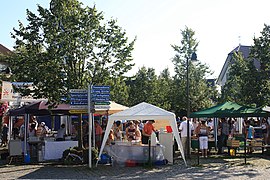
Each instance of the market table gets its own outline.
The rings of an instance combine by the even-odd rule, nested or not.
[[[139,145],[126,144],[122,143],[124,144],[119,144],[109,145],[105,146],[105,150],[108,154],[110,156],[113,158],[114,162],[120,165],[125,165],[125,163],[129,161],[133,161],[137,163],[147,163],[149,158],[149,147],[150,146],[141,144]],[[165,160],[164,159],[163,150],[163,146],[161,145],[157,145],[155,146],[151,146],[151,150],[150,154],[152,162]]]
[[[62,158],[62,155],[65,150],[73,147],[78,146],[78,141],[45,141],[44,144],[44,160],[54,160]]]

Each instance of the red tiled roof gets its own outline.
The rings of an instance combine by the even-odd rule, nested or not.
[[[11,51],[7,48],[1,44],[0,45],[0,54],[7,55],[11,53],[13,52]]]

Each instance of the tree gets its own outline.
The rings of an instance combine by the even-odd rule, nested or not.
[[[171,110],[174,111],[172,108],[172,102],[171,104],[173,97],[173,93],[171,88],[173,83],[173,81],[170,75],[169,69],[167,68],[163,70],[158,77],[158,83],[157,87],[158,97],[159,97],[157,100],[156,105],[162,108],[167,110]]]
[[[198,43],[194,36],[195,36],[195,32],[191,28],[186,27],[185,29],[181,31],[182,38],[181,45],[172,45],[172,47],[176,53],[172,61],[174,65],[175,74],[172,88],[174,92],[174,98],[172,103],[173,108],[177,112],[181,112],[187,109],[187,104],[186,106],[187,98],[186,92],[187,82],[187,60],[189,60],[189,89],[190,97],[189,99],[190,103],[191,111],[196,111],[201,109],[206,108],[212,105],[211,97],[215,95],[216,93],[215,87],[208,86],[206,81],[206,77],[212,73],[207,65],[198,62],[195,64],[190,63],[190,60],[192,53],[197,51]]]
[[[118,78],[114,78],[109,80],[109,81],[105,84],[110,85],[110,96],[113,101],[118,102],[119,102],[124,105],[128,105],[129,89],[127,85],[126,84],[126,78],[122,78],[120,77]]]
[[[257,101],[253,102],[259,106],[265,106],[270,104],[270,78],[269,80],[270,74],[270,61],[269,63],[270,55],[270,26],[265,24],[262,32],[261,33],[261,37],[257,38],[254,38],[254,44],[251,49],[251,58],[259,61],[260,67],[261,68],[257,69],[254,64],[251,67],[251,72],[255,72],[256,82],[256,86],[255,86],[257,94]]]
[[[9,60],[16,75],[16,81],[24,81],[33,82],[35,88],[30,91],[22,91],[23,95],[27,95],[31,93],[35,98],[47,98],[52,102],[59,102],[63,96],[67,98],[70,89],[86,88],[89,83],[99,85],[109,83],[116,79],[123,78],[123,74],[129,71],[133,67],[131,54],[134,45],[135,39],[129,43],[124,31],[117,24],[116,20],[112,19],[104,23],[104,18],[102,13],[97,11],[96,8],[85,7],[76,0],[52,0],[49,9],[44,8],[38,5],[38,16],[27,9],[27,19],[29,23],[26,27],[20,21],[18,30],[14,28],[14,32],[11,36],[16,40],[15,51],[15,55]]]
[[[234,53],[232,61],[230,63],[229,76],[227,81],[222,90],[221,101],[223,102],[228,101],[232,101],[237,103],[242,104],[250,105],[257,101],[257,94],[254,94],[254,91],[256,91],[257,77],[258,77],[256,71],[257,71],[253,63],[254,61],[251,59],[244,59],[242,53]]]
[[[138,71],[133,79],[129,80],[127,83],[129,87],[129,97],[128,102],[129,100],[129,106],[132,106],[139,103],[144,102],[150,103],[156,105],[157,99],[159,98],[158,94],[157,90],[158,92],[157,86],[158,88],[157,79],[157,75],[155,74],[155,70],[152,68],[141,67]]]

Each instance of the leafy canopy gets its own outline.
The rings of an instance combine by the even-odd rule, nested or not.
[[[22,91],[23,96],[31,93],[35,98],[47,98],[52,102],[60,102],[63,97],[67,97],[69,89],[77,89],[86,88],[89,83],[98,85],[110,83],[116,79],[125,79],[124,74],[130,70],[133,66],[131,52],[132,52],[135,40],[129,42],[124,30],[117,24],[116,20],[105,21],[102,12],[98,12],[95,7],[90,8],[75,0],[52,0],[50,4],[50,9],[46,9],[38,5],[37,15],[27,9],[27,17],[28,23],[26,26],[19,22],[19,29],[14,29],[12,36],[15,40],[15,53],[9,60],[15,74],[16,81],[25,81],[34,83],[34,89],[30,91]]]

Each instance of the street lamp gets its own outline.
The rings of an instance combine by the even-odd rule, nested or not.
[[[187,157],[190,158],[190,132],[189,134],[190,130],[190,125],[189,127],[190,121],[189,117],[190,115],[190,105],[189,90],[190,92],[189,87],[189,67],[190,61],[195,61],[197,61],[197,55],[194,51],[191,56],[190,60],[189,59],[188,57],[186,60],[186,67],[187,75],[186,73],[187,79],[186,91],[187,99]]]

